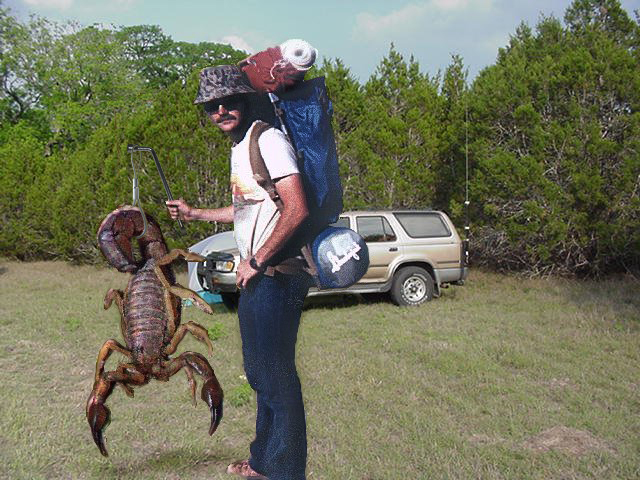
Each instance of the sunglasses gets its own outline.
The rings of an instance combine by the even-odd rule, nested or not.
[[[207,102],[203,104],[204,110],[209,115],[218,111],[219,111],[220,106],[223,106],[226,111],[238,110],[243,104],[243,100],[239,98],[232,97],[228,98],[218,99]]]

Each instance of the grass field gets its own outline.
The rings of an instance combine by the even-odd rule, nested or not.
[[[464,479],[640,479],[640,284],[631,278],[599,282],[583,282],[555,279],[523,279],[473,271],[466,286],[444,290],[443,296],[421,307],[401,309],[385,301],[315,299],[304,313],[298,348],[298,362],[307,411],[309,444],[308,475],[309,480]],[[0,260],[0,479],[224,479],[228,462],[244,458],[253,433],[255,399],[245,394],[237,319],[231,312],[209,317],[194,308],[186,308],[182,321],[198,321],[215,333],[214,356],[210,361],[228,395],[223,422],[212,438],[207,435],[209,416],[204,402],[192,407],[185,374],[178,374],[168,383],[153,382],[138,389],[133,399],[117,388],[109,400],[113,421],[105,432],[110,456],[103,459],[92,440],[83,409],[91,388],[97,351],[108,338],[120,339],[117,309],[102,310],[102,298],[109,287],[124,288],[127,276],[116,271],[49,262],[25,263]],[[207,353],[203,345],[188,336],[178,349]],[[111,370],[122,357],[115,353],[107,366]]]

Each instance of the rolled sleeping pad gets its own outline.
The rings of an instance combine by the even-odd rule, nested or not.
[[[307,42],[300,39],[290,39],[283,43],[279,46],[283,60],[294,66],[299,71],[303,71],[305,72],[311,68],[315,62],[318,53],[316,49]]]

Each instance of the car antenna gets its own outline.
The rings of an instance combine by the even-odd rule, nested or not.
[[[465,238],[463,242],[464,247],[465,263],[468,267],[469,263],[469,236],[470,232],[469,219],[469,207],[470,203],[469,198],[469,167],[468,144],[468,108],[467,97],[465,100],[465,203],[464,201],[465,209],[465,224],[464,228],[465,234]]]

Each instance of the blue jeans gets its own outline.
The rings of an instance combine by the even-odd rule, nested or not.
[[[257,394],[256,436],[250,447],[249,463],[254,470],[266,476],[271,480],[304,480],[307,451],[305,415],[300,383],[295,366],[295,347],[303,302],[310,285],[310,278],[307,274],[287,275],[277,273],[272,277],[261,275],[255,277],[241,293],[238,310],[244,365],[248,382]]]

